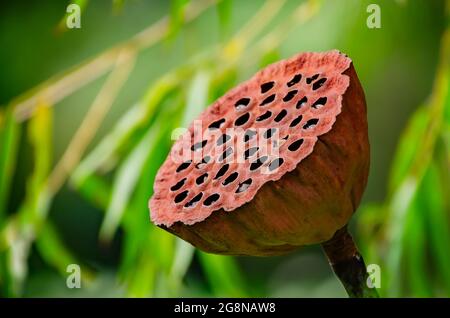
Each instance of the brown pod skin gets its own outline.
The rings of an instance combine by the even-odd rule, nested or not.
[[[318,137],[312,153],[299,163],[294,170],[283,175],[280,180],[266,182],[251,201],[230,212],[219,209],[202,221],[189,226],[179,221],[169,227],[161,225],[160,227],[178,236],[204,251],[218,254],[263,256],[280,255],[306,245],[322,243],[332,238],[336,231],[345,226],[358,206],[367,182],[370,156],[365,98],[363,90],[352,64],[343,74],[349,76],[350,84],[342,98],[342,109],[330,131]]]

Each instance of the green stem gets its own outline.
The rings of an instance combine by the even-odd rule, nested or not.
[[[376,288],[370,288],[367,283],[369,278],[365,263],[354,242],[351,236],[348,232],[346,226],[336,232],[332,239],[322,244],[322,247],[326,255],[333,270],[343,285],[350,298],[379,298]]]

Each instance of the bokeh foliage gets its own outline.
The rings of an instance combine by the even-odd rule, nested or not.
[[[291,256],[270,259],[232,258],[203,253],[150,224],[147,205],[156,172],[166,156],[178,127],[185,127],[210,103],[261,67],[300,51],[339,48],[353,59],[367,95],[372,158],[372,167],[367,193],[352,226],[367,262],[379,264],[382,271],[382,296],[450,296],[450,65],[450,1],[428,0],[380,1],[382,29],[366,28],[367,5],[375,1],[343,0],[292,0],[242,1],[174,0],[169,2],[105,1],[78,1],[82,8],[82,30],[64,29],[66,4],[35,4],[38,18],[51,17],[33,23],[41,33],[27,43],[26,49],[13,43],[25,30],[11,16],[22,13],[20,5],[5,8],[1,21],[1,44],[13,46],[0,56],[3,73],[1,81],[0,138],[0,294],[7,296],[285,296],[344,296],[343,290],[332,276],[318,248],[309,248]],[[73,263],[82,267],[83,288],[79,291],[65,289],[66,266]],[[74,43],[80,44],[78,55],[70,55]],[[114,32],[107,27],[124,21]],[[148,16],[138,12],[150,9]],[[54,50],[43,48],[40,41]],[[47,54],[57,61],[47,61]]]

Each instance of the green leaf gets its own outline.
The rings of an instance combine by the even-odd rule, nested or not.
[[[145,250],[154,260],[153,267],[156,272],[162,274],[170,285],[171,294],[175,295],[181,283],[183,276],[183,268],[189,266],[190,260],[183,257],[193,251],[189,247],[175,250],[175,238],[178,246],[186,246],[172,235],[152,225],[148,217],[149,212],[147,206],[156,173],[168,153],[171,144],[170,133],[176,126],[178,122],[177,118],[181,108],[187,105],[182,112],[181,121],[186,126],[200,113],[207,103],[209,76],[205,71],[198,71],[188,88],[186,101],[171,101],[170,104],[179,104],[175,107],[176,115],[169,113],[164,117],[169,119],[157,120],[165,125],[160,129],[161,133],[155,141],[158,147],[153,149],[142,171],[135,195],[132,199],[123,220],[126,232],[125,251],[121,266],[121,271],[124,275],[126,281],[130,282],[134,281],[134,274],[127,274],[135,265],[140,256]],[[141,221],[144,217],[149,223]],[[178,253],[182,253],[182,261]],[[173,266],[176,261],[176,267]]]
[[[198,253],[202,267],[208,280],[210,286],[216,297],[243,297],[247,296],[244,280],[238,267],[234,259],[229,256],[225,256],[209,254],[199,251]]]
[[[174,249],[175,237],[168,233],[159,229],[155,228],[152,232],[155,238],[153,241],[158,243],[152,249],[155,257],[160,263],[162,267],[169,275],[174,289],[180,286],[185,272],[190,263],[194,250],[192,246],[176,238],[176,242],[177,250]],[[200,113],[207,105],[210,76],[206,71],[200,69],[194,76],[188,88],[187,99],[181,122],[182,127],[187,127]],[[167,147],[167,152],[169,151],[169,147]]]
[[[215,75],[212,79],[210,85],[208,102],[211,103],[218,99],[220,97],[224,95],[228,90],[236,85],[237,80],[238,76],[238,72],[236,68],[232,67],[231,68],[227,68],[223,71]]]
[[[124,252],[121,264],[121,272],[125,274],[124,276],[134,268],[136,260],[143,251],[151,250],[152,255],[154,247],[157,250],[153,253],[158,255],[160,246],[154,243],[158,241],[158,237],[152,234],[155,231],[164,232],[158,229],[150,222],[148,206],[148,201],[152,193],[154,179],[157,171],[167,155],[170,142],[169,138],[172,127],[172,122],[166,120],[165,123],[164,131],[155,142],[159,145],[153,149],[148,157],[137,184],[135,193],[131,199],[123,219],[123,224],[126,234],[124,244]],[[168,254],[173,255],[173,246],[168,245],[165,251]],[[167,264],[167,262],[163,261],[162,264]],[[169,270],[166,265],[166,272]],[[167,232],[162,234],[169,235]]]
[[[389,190],[392,194],[398,188],[409,172],[419,149],[420,149],[420,141],[426,133],[430,121],[429,110],[425,107],[420,107],[414,114],[410,120],[406,129],[402,134],[399,142],[391,169],[389,184]]]
[[[121,268],[121,272],[125,280],[129,282],[135,279],[133,273],[129,274],[131,268],[134,268],[137,260],[143,252],[148,253],[156,260],[152,268],[157,272],[162,270],[167,275],[169,275],[174,255],[174,243],[175,237],[157,228],[150,222],[148,206],[148,201],[152,193],[153,184],[156,173],[167,155],[172,141],[170,140],[171,132],[179,122],[180,110],[184,106],[185,102],[181,100],[181,95],[179,94],[172,99],[168,101],[160,107],[167,112],[162,114],[163,118],[157,120],[163,125],[155,142],[159,146],[152,149],[144,166],[136,188],[136,192],[131,201],[123,220],[124,228],[127,234],[125,241],[125,252],[122,259]],[[175,105],[173,110],[167,109],[168,104]],[[180,116],[185,116],[184,111]],[[142,222],[143,219],[148,222]]]
[[[175,256],[172,265],[170,273],[170,277],[178,284],[182,280],[188,269],[192,261],[195,249],[192,245],[180,239],[176,239]]]
[[[4,290],[8,296],[18,297],[22,292],[24,283],[28,273],[28,266],[27,262],[32,240],[35,234],[32,226],[25,227],[20,224],[16,218],[12,218],[7,225],[7,235],[8,249],[0,254],[0,260],[2,263],[2,279],[5,279],[4,286],[5,284]]]
[[[224,38],[224,39],[228,37],[229,33],[230,22],[232,14],[233,1],[231,0],[223,0],[218,2],[216,6],[219,19],[221,34],[222,38]]]
[[[27,273],[27,262],[32,243],[38,235],[43,225],[48,212],[49,204],[49,197],[46,186],[46,181],[48,177],[52,159],[52,108],[44,104],[40,104],[37,108],[34,116],[29,124],[28,135],[30,143],[33,149],[33,172],[27,182],[26,195],[24,202],[21,206],[18,213],[14,219],[10,219],[5,232],[9,233],[8,244],[9,250],[6,251],[5,259],[8,265],[9,278],[11,278],[10,287],[11,292],[15,295],[20,295]]]
[[[263,68],[267,66],[280,60],[281,59],[281,55],[279,50],[278,48],[274,48],[274,49],[268,51],[263,54],[262,56],[259,64],[260,68]]]
[[[117,14],[123,10],[123,7],[125,3],[125,0],[113,0],[113,11],[116,15]]]
[[[148,157],[137,185],[135,193],[131,199],[123,219],[123,225],[126,232],[124,250],[120,269],[121,275],[126,283],[129,295],[157,295],[159,283],[169,274],[174,255],[174,245],[175,237],[151,224],[147,204],[152,191],[154,179],[157,171],[167,155],[171,143],[170,132],[179,119],[178,115],[180,103],[175,103],[178,104],[175,108],[178,112],[169,111],[160,121],[163,125],[160,134],[155,142],[158,146],[153,149]],[[144,273],[144,278],[150,281],[144,282],[140,273]],[[167,103],[161,106],[167,110]],[[161,296],[169,296],[165,292]],[[170,105],[175,101],[168,101]],[[167,291],[165,287],[163,291]]]
[[[365,259],[369,263],[376,263],[380,264],[381,262],[380,256],[377,249],[379,245],[377,238],[380,236],[378,231],[384,220],[383,218],[386,214],[384,205],[372,203],[367,203],[358,208],[358,217],[356,220],[357,224],[356,228],[360,244],[360,250]]]
[[[153,228],[150,232],[149,250],[157,265],[167,276],[170,272],[172,266],[174,254],[175,238],[174,236],[162,230],[151,225]]]
[[[21,220],[26,223],[30,223],[37,228],[38,228],[45,219],[48,212],[49,197],[46,186],[46,182],[50,172],[52,161],[52,151],[53,149],[52,142],[53,113],[53,109],[47,105],[43,104],[37,108],[34,116],[30,122],[29,126],[28,135],[31,144],[33,148],[33,170],[32,174],[27,182],[27,190],[25,202],[20,211]]]
[[[405,266],[407,269],[407,278],[413,297],[432,297],[432,289],[428,270],[426,252],[427,248],[425,218],[428,216],[423,214],[427,211],[423,209],[418,201],[423,194],[421,190],[425,186],[422,184],[413,203],[412,203],[408,212],[403,240],[403,244],[405,245]]]
[[[447,154],[447,158],[450,158],[450,80],[447,79],[447,95],[446,99],[444,103],[444,118],[442,130],[442,138],[444,142],[444,147]],[[450,70],[446,73],[449,74]],[[449,162],[448,160],[447,163]]]
[[[449,252],[450,238],[450,217],[448,208],[449,204],[445,205],[445,196],[443,190],[443,184],[440,178],[439,171],[436,164],[432,163],[425,176],[422,191],[420,197],[421,207],[422,211],[427,212],[426,220],[429,234],[430,234],[432,256],[436,263],[440,279],[440,283],[445,287],[447,297],[450,297],[450,256]]]
[[[79,261],[64,244],[60,236],[52,222],[47,221],[40,231],[39,236],[36,242],[37,248],[40,254],[46,263],[54,267],[64,278],[67,274],[66,270],[68,265],[73,264],[81,265]],[[92,273],[87,269],[83,267],[83,274],[81,278],[86,281],[90,281],[92,278]]]
[[[167,140],[171,129],[165,128],[165,133],[161,135],[157,143],[161,148],[155,148],[149,156],[142,173],[135,194],[130,201],[123,219],[123,225],[126,234],[124,244],[124,252],[122,257],[120,269],[121,275],[129,287],[128,290],[130,294],[134,294],[133,287],[135,281],[140,279],[136,276],[141,271],[146,273],[153,280],[146,285],[146,290],[143,286],[139,288],[141,294],[147,294],[154,293],[156,287],[154,279],[161,271],[167,275],[170,269],[174,254],[174,243],[175,237],[151,224],[147,203],[151,194],[154,178],[157,170],[167,154],[168,146]],[[147,266],[146,262],[141,263],[140,260],[143,254],[147,255],[148,261],[152,260],[150,268],[154,272],[151,276],[148,272],[150,269],[138,268],[138,266]]]
[[[90,174],[82,178],[77,185],[77,188],[80,194],[88,201],[95,206],[105,211],[111,198],[111,187],[109,183],[101,177],[94,174]]]
[[[149,87],[145,95],[139,103],[128,111],[118,122],[109,134],[105,136],[89,155],[80,163],[71,176],[71,183],[77,188],[88,176],[93,174],[111,160],[118,156],[121,148],[128,144],[133,135],[138,130],[150,122],[164,99],[176,88],[179,80],[176,76],[165,76]]]
[[[412,202],[416,194],[418,186],[418,180],[413,177],[409,177],[403,181],[403,182],[397,191],[396,191],[392,200],[388,206],[390,218],[386,229],[389,242],[389,250],[386,259],[386,267],[389,274],[388,281],[390,287],[387,291],[391,297],[399,296],[401,284],[401,261],[404,254],[404,247],[403,240],[405,233],[406,223]]]
[[[450,123],[450,80],[447,78],[447,94],[446,98],[444,102],[444,121],[446,125],[444,129],[445,129],[444,132],[450,133],[450,127],[449,129]],[[448,73],[449,75],[450,71],[447,71],[448,78],[449,77]]]
[[[200,113],[207,105],[208,95],[208,90],[209,86],[210,78],[209,74],[205,71],[198,71],[195,75],[188,90],[187,103],[181,123],[182,127],[187,127]]]
[[[101,240],[109,241],[111,239],[119,224],[128,202],[139,178],[146,161],[153,148],[158,146],[156,142],[157,136],[160,132],[160,122],[156,122],[147,132],[142,138],[140,142],[125,160],[118,170],[114,179],[110,203],[109,203],[100,231],[100,236]]]
[[[171,132],[167,130],[172,128],[173,118],[177,118],[173,114],[174,108],[178,106],[173,100],[169,100],[165,103],[160,105],[161,111],[150,127],[140,139],[138,143],[134,148],[127,156],[117,171],[114,179],[111,197],[100,231],[100,238],[107,241],[111,239],[121,220],[133,192],[145,167],[148,160],[152,159],[155,151],[159,153],[162,151],[167,154],[164,149],[162,149],[159,141],[163,138],[167,139]]]
[[[12,179],[15,167],[18,145],[20,138],[20,126],[16,121],[13,113],[11,109],[7,107],[6,112],[0,112],[0,226],[3,222],[3,217],[5,216]]]
[[[170,20],[169,27],[167,35],[167,39],[172,40],[173,40],[180,30],[184,22],[184,14],[187,4],[191,1],[189,0],[171,0],[170,13]]]
[[[10,270],[10,264],[9,266],[10,258],[10,254],[6,252],[1,252],[0,255],[0,297],[4,298],[17,296],[14,289],[14,278]]]
[[[153,257],[149,255],[148,251],[143,251],[139,256],[135,268],[134,273],[130,274],[130,279],[127,283],[127,292],[128,296],[133,297],[149,297],[154,296],[152,292],[156,283],[157,276],[157,272],[155,263]]]

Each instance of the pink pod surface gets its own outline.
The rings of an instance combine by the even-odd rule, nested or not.
[[[153,195],[149,203],[152,222],[207,251],[225,254],[264,255],[278,254],[303,245],[318,243],[330,238],[336,230],[345,225],[358,205],[366,183],[369,164],[369,151],[364,93],[349,58],[337,50],[321,53],[303,53],[268,66],[243,83],[228,92],[207,108],[190,126],[184,135],[174,143],[169,155],[156,176]]]

